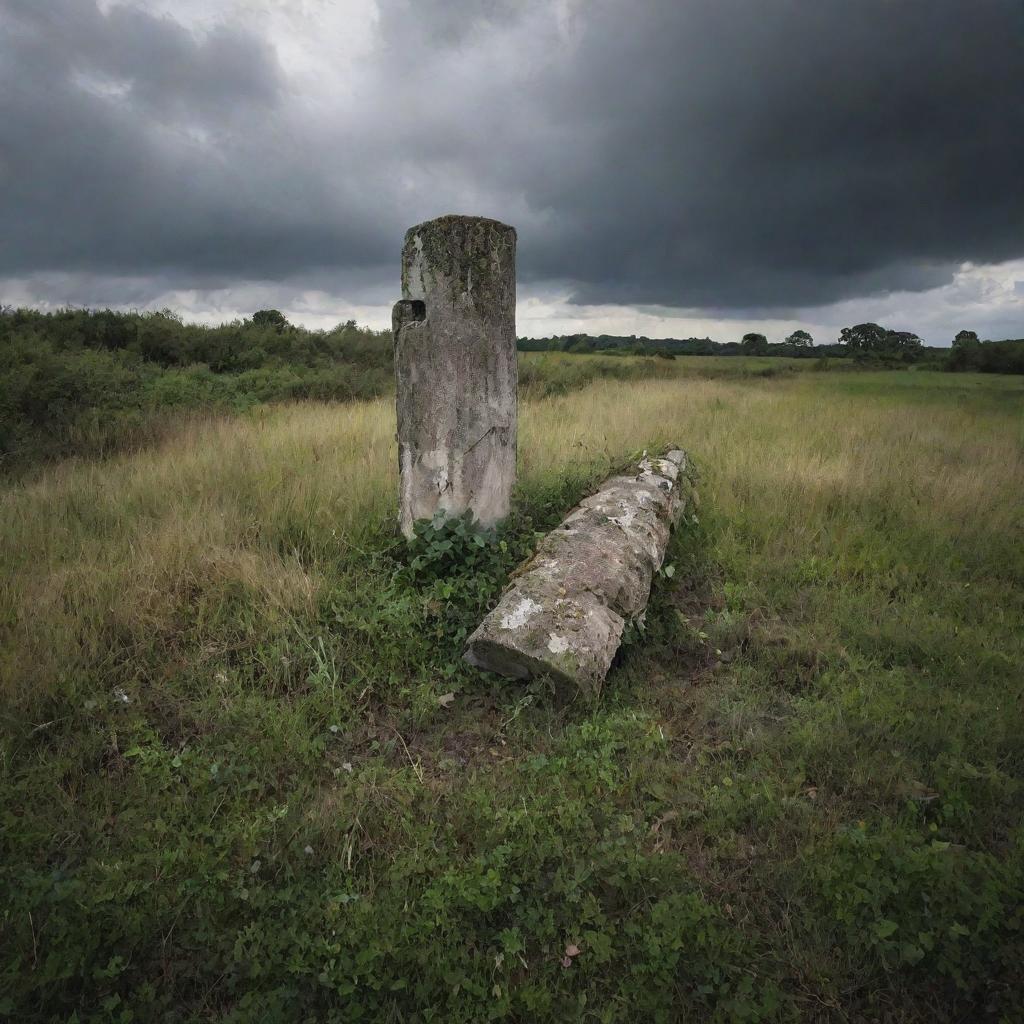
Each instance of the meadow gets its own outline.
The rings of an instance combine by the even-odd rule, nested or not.
[[[0,1014],[17,1021],[1002,1021],[1024,1020],[1024,692],[1024,378],[930,372],[793,372],[783,360],[538,356],[523,357],[519,480],[513,517],[486,556],[415,570],[395,530],[396,462],[392,400],[281,404],[179,419],[118,455],[66,459],[0,485],[0,676],[3,686],[0,827]],[[700,505],[679,529],[647,615],[594,702],[483,674],[460,662],[462,643],[536,538],[603,477],[638,451],[682,445],[699,468]]]

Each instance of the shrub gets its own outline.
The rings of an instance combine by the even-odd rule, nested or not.
[[[0,462],[7,469],[49,458],[106,451],[132,443],[141,421],[170,409],[243,409],[257,403],[296,399],[347,400],[380,395],[392,384],[390,332],[360,329],[351,321],[329,331],[309,331],[291,326],[278,310],[260,310],[252,319],[211,328],[186,324],[168,311],[141,314],[66,309],[50,314],[24,310],[4,310],[0,319]]]
[[[946,368],[953,371],[970,371],[988,373],[999,373],[1020,374],[1024,373],[1024,339],[1014,340],[980,342],[975,339],[961,339],[958,334],[959,343],[954,344],[947,361]]]

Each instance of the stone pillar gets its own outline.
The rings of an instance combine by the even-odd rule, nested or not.
[[[456,516],[469,509],[480,524],[490,527],[508,514],[515,476],[517,429],[517,375],[515,320],[515,228],[490,219],[450,215],[420,224],[407,232],[402,253],[402,298],[393,308],[400,484],[400,528],[411,538],[414,520],[432,517],[439,511]]]

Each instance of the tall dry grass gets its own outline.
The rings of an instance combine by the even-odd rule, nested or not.
[[[310,606],[323,582],[393,519],[396,492],[393,408],[385,400],[345,405],[305,405],[261,410],[253,416],[194,425],[153,450],[100,462],[70,461],[30,482],[10,485],[0,495],[4,689],[23,693],[53,686],[107,657],[122,658],[157,634],[172,639],[183,601],[199,616],[217,616],[234,591],[248,592],[267,623]],[[757,549],[780,561],[889,530],[916,533],[925,545],[958,544],[967,562],[1005,563],[1020,538],[1024,467],[1018,403],[988,407],[976,401],[929,400],[927,383],[908,388],[905,402],[866,399],[838,375],[809,374],[784,380],[605,381],[557,398],[525,403],[521,416],[520,481],[524,494],[570,469],[596,475],[641,447],[680,443],[693,453],[704,475],[703,494],[725,523],[722,545]]]

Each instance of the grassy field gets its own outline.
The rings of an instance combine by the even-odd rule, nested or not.
[[[619,356],[598,354],[519,353],[520,391],[526,400],[561,394],[600,380],[637,381],[641,380],[726,379],[734,380],[755,377],[769,378],[788,375],[816,368],[814,360],[755,356],[727,357],[677,356],[672,358]],[[819,365],[846,373],[853,366],[842,359],[826,360]]]
[[[328,331],[313,332],[292,326],[272,327],[252,319],[209,328],[185,324],[167,312],[141,314],[69,309],[50,314],[0,307],[0,475],[26,477],[43,465],[71,457],[101,457],[144,449],[176,436],[185,422],[240,414],[261,406],[303,401],[344,402],[382,398],[394,392],[392,332],[363,329],[350,322]],[[681,376],[727,376],[772,375],[808,367],[819,360],[747,358],[743,357],[674,359],[532,353],[521,355],[523,397],[536,398],[565,393],[598,380],[676,379]],[[825,363],[852,365],[848,359],[834,359]]]
[[[502,547],[455,573],[413,573],[395,535],[394,416],[390,401],[257,408],[234,418],[184,422],[161,444],[106,460],[64,462],[0,491],[3,723],[0,861],[0,1014],[17,1021],[1004,1021],[1024,1020],[1024,713],[1024,379],[929,373],[788,373],[738,360],[662,361],[657,377],[552,383],[588,360],[543,355],[525,360],[518,496]],[[658,580],[644,636],[623,650],[597,703],[561,701],[546,688],[489,678],[459,662],[460,645],[530,545],[600,478],[639,449],[671,443],[687,447],[700,469],[701,505],[672,542],[673,578]]]

